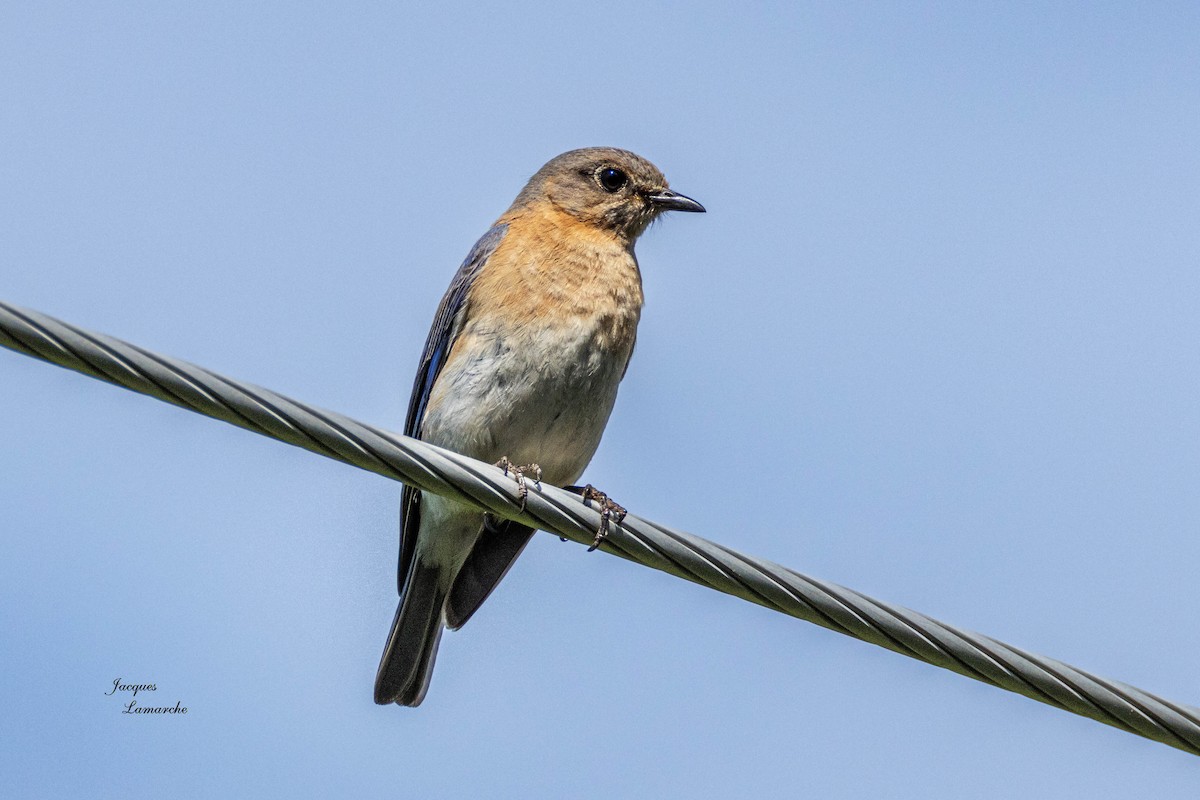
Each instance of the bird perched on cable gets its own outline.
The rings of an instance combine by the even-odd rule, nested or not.
[[[525,474],[560,487],[578,480],[598,446],[633,348],[644,295],[633,245],[649,224],[665,210],[704,212],[700,203],[670,190],[662,172],[635,153],[613,148],[588,148],[567,152],[551,160],[532,177],[509,208],[471,250],[440,303],[421,358],[406,419],[404,434],[515,471],[523,495]],[[402,496],[399,568],[399,605],[377,674],[375,702],[417,706],[425,697],[442,629],[461,627],[495,588],[534,532],[515,522],[498,520],[441,496],[405,487]]]

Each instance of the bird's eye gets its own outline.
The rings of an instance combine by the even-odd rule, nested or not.
[[[627,175],[621,170],[612,167],[608,167],[600,170],[597,174],[597,179],[601,187],[607,192],[614,193],[625,187],[629,180]]]

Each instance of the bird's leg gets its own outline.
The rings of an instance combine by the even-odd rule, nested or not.
[[[585,487],[573,486],[563,487],[567,490],[580,495],[585,505],[594,500],[600,509],[601,519],[600,525],[593,543],[588,549],[588,553],[594,551],[606,537],[612,520],[620,524],[627,514],[627,509],[613,501],[609,496],[588,483]],[[564,538],[559,537],[563,541],[568,541]]]
[[[506,455],[500,459],[495,465],[503,470],[505,475],[512,474],[518,485],[520,508],[524,512],[528,493],[528,489],[525,476],[527,472],[532,475],[536,486],[540,491],[542,470],[538,464],[532,463],[525,465],[514,465]]]

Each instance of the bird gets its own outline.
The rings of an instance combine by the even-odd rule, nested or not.
[[[705,212],[700,202],[671,190],[661,170],[637,154],[610,146],[571,150],[550,160],[531,177],[509,208],[475,244],[453,278],[437,310],[421,356],[406,417],[404,434],[513,471],[524,499],[527,478],[567,488],[579,479],[598,447],[633,351],[644,298],[635,242],[663,211]],[[374,702],[417,707],[426,696],[443,628],[459,629],[484,602],[532,537],[533,528],[496,518],[449,499],[405,486],[402,493],[398,577],[399,603],[377,673]],[[583,497],[603,500],[605,511],[625,511],[588,485]]]

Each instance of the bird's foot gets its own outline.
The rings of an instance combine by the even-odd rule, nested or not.
[[[520,509],[524,512],[528,493],[528,487],[526,481],[526,473],[532,475],[535,484],[540,491],[542,470],[538,464],[532,463],[525,465],[517,465],[512,463],[506,455],[500,459],[495,465],[503,470],[505,475],[512,474],[518,485],[518,490]]]
[[[596,550],[606,537],[612,523],[620,524],[627,515],[627,509],[613,501],[609,496],[588,483],[585,487],[572,486],[565,489],[579,494],[585,504],[594,501],[600,510],[601,522],[592,545],[588,549],[588,553]]]

